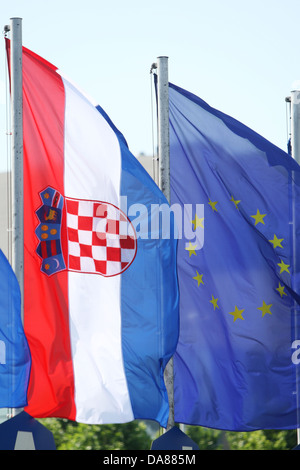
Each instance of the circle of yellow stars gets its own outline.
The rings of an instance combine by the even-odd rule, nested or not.
[[[245,310],[235,305],[232,311],[228,312],[233,318],[233,322],[240,320],[244,320],[244,312]],[[257,209],[256,213],[249,216],[253,219],[254,226],[260,224],[265,225],[265,219],[268,214],[261,213],[259,209]],[[257,307],[257,310],[261,312],[262,317],[268,315],[272,315],[272,310],[271,312],[272,304],[266,303],[264,299],[261,306]],[[275,233],[272,239],[268,240],[272,245],[274,249],[279,248],[283,248],[284,239],[278,237]],[[204,228],[204,218],[200,218],[196,213],[194,220],[191,221],[194,231],[199,227]],[[197,245],[189,242],[185,248],[189,255],[189,258],[193,256],[197,256]],[[286,273],[290,274],[290,265],[286,264],[281,258],[279,263],[277,264],[279,268],[279,274]],[[197,284],[197,288],[201,287],[201,285],[205,285],[203,278],[204,274],[197,271],[197,270],[193,279]],[[214,311],[219,310],[219,298],[212,296],[210,302]],[[279,282],[278,287],[275,289],[282,298],[288,294],[285,291],[285,286]],[[218,213],[218,206],[217,208],[218,201],[213,201],[209,198],[208,204],[213,212]],[[237,200],[232,195],[230,200],[238,211],[241,200]]]

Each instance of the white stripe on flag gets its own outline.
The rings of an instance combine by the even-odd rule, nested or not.
[[[123,362],[121,338],[121,319],[120,276],[106,277],[96,274],[87,274],[75,272],[68,272],[70,324],[75,386],[75,400],[77,412],[76,420],[80,422],[125,422],[134,419],[129,396]],[[119,144],[116,136],[105,120],[92,104],[67,81],[63,79],[66,97],[65,110],[65,196],[78,199],[105,201],[120,207],[121,158]]]

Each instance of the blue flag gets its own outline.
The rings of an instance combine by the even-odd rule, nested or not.
[[[27,405],[27,390],[29,378],[31,361],[30,354],[21,319],[21,298],[19,285],[14,273],[8,261],[0,249],[0,284],[1,288],[0,307],[0,408],[20,408]]]
[[[300,167],[290,156],[239,122],[216,110],[191,93],[169,84],[170,113],[170,147],[171,203],[190,208],[190,218],[184,224],[191,227],[191,232],[182,236],[178,245],[178,274],[180,293],[180,336],[174,360],[175,390],[175,420],[182,423],[235,431],[249,431],[259,429],[293,429],[299,425],[297,405],[298,344],[299,332],[296,327],[299,310],[299,249],[296,244],[299,236]]]

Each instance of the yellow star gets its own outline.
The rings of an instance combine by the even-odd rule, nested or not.
[[[230,200],[235,204],[236,208],[237,210],[238,208],[238,204],[242,201],[238,200],[235,200],[233,196],[232,196]]]
[[[283,248],[283,245],[282,247],[281,242],[285,239],[278,239],[276,235],[274,234],[273,240],[269,240],[269,242],[273,244],[274,250],[277,247]]]
[[[197,274],[197,276],[193,277],[193,279],[197,280],[198,284],[198,288],[200,284],[204,284],[203,279],[202,281],[203,274],[199,274],[197,270],[196,272]]]
[[[194,232],[198,226],[199,227],[204,228],[203,224],[204,218],[199,218],[197,214],[195,215],[195,219],[190,222],[193,224],[194,224]]]
[[[268,313],[271,315],[272,315],[272,311],[271,313],[270,309],[272,306],[272,304],[267,305],[264,300],[263,303],[262,307],[257,308],[262,311],[262,316],[263,318],[265,314]]]
[[[290,274],[289,270],[287,269],[291,266],[286,264],[281,260],[280,264],[279,262],[278,265],[280,268],[280,274],[285,271],[289,273]]]
[[[211,206],[212,210],[217,212],[216,205],[218,202],[219,201],[216,201],[212,202],[209,198],[209,205]]]
[[[185,250],[189,251],[189,256],[190,258],[192,254],[196,255],[196,252],[195,251],[197,247],[197,245],[193,245],[190,241],[188,247],[185,248]]]
[[[267,215],[265,214],[261,214],[257,208],[257,212],[256,215],[251,215],[251,217],[255,219],[255,224],[256,226],[259,222],[260,223],[264,224],[264,220],[262,219]]]
[[[284,292],[285,287],[280,284],[280,281],[279,284],[278,288],[275,289],[279,292],[279,293],[282,299],[283,295],[287,295],[285,291]]]
[[[212,303],[215,311],[216,308],[219,309],[219,307],[217,303],[218,302],[218,298],[214,298],[213,294],[212,296],[212,300],[210,300],[210,303]]]
[[[238,306],[235,306],[235,310],[233,312],[229,312],[229,314],[234,316],[234,322],[238,319],[244,320],[243,316],[242,318],[242,314],[244,311],[244,309],[239,310],[237,307]]]

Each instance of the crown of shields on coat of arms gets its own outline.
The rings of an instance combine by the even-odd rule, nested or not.
[[[49,187],[40,193],[42,206],[35,212],[40,222],[35,231],[39,241],[36,251],[42,260],[41,269],[48,276],[63,270],[97,274],[108,277],[120,274],[128,268],[135,258],[137,247],[136,233],[132,224],[125,214],[118,207],[106,202],[72,199],[63,196],[53,188]]]

